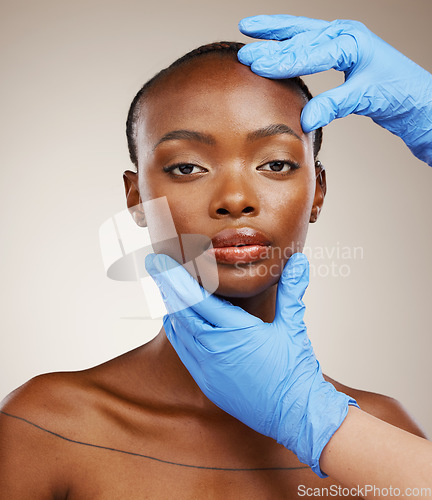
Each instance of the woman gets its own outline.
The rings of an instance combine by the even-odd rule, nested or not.
[[[277,283],[287,260],[304,245],[309,222],[315,222],[323,205],[326,188],[325,174],[317,159],[319,133],[304,134],[300,122],[301,112],[309,97],[299,81],[275,81],[259,77],[237,61],[238,45],[216,44],[186,58],[148,85],[144,94],[134,101],[128,123],[130,152],[138,172],[124,172],[127,202],[137,223],[145,224],[139,203],[166,195],[178,233],[205,234],[217,245],[249,244],[248,250],[215,252],[219,275],[218,294],[264,321],[272,321],[275,315]],[[5,400],[0,418],[0,496],[10,499],[65,498],[287,498],[297,495],[299,486],[330,486],[336,482],[319,478],[283,446],[244,425],[207,400],[168,341],[163,328],[154,340],[124,355],[87,371],[49,374],[31,380]],[[380,395],[352,389],[331,380],[337,389],[353,397],[363,410],[421,437],[422,432],[396,401]]]
[[[189,274],[166,256],[147,256],[146,266],[159,287],[169,313],[164,319],[166,334],[179,356],[205,394],[221,408],[264,435],[270,436],[291,450],[321,477],[328,475],[348,486],[358,495],[401,496],[431,495],[432,447],[430,442],[403,431],[356,408],[324,378],[306,333],[302,298],[309,281],[309,269],[306,257],[300,253],[291,256],[284,269],[278,287],[275,320],[271,323],[264,322],[228,302],[209,295]],[[358,22],[341,20],[331,22],[285,15],[248,17],[240,22],[240,29],[251,36],[282,41],[252,44],[239,54],[239,60],[261,76],[281,78],[333,68],[345,71],[345,84],[325,92],[307,104],[301,113],[303,131],[311,131],[351,112],[370,116],[375,122],[399,136],[417,157],[432,165],[432,75],[387,44]],[[191,298],[186,310],[182,299],[186,291]],[[308,489],[310,494],[324,495],[323,490]]]

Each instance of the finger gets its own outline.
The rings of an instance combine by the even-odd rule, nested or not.
[[[340,25],[333,25],[324,31],[314,31],[298,35],[290,40],[282,42],[269,41],[251,43],[241,48],[238,54],[239,61],[251,67],[252,71],[261,76],[269,78],[291,78],[324,71],[331,69],[346,71],[358,62],[358,47],[354,37],[341,33]]]
[[[259,59],[259,58],[268,56],[269,51],[271,47],[271,44],[275,45],[274,51],[278,50],[277,49],[277,42],[270,42],[267,41],[263,42],[253,42],[245,45],[238,51],[237,55],[239,62],[245,65],[251,66],[253,62]]]
[[[246,17],[239,22],[239,30],[244,34],[251,37],[263,39],[282,40],[288,39],[298,34],[306,31],[326,28],[330,23],[327,21],[298,16],[286,15],[257,15],[259,16]]]
[[[173,259],[165,255],[162,257],[166,257],[164,269],[162,269],[156,265],[155,258],[160,256],[154,254],[150,254],[146,256],[145,263],[146,269],[157,285],[168,312],[171,313],[187,308],[193,300],[202,300],[202,295],[201,291],[194,288],[191,290],[191,294],[186,293],[172,294],[168,297],[169,288],[166,284],[167,279],[166,275],[173,270],[181,266],[185,274],[189,275],[190,279],[193,279],[186,270]]]
[[[247,329],[241,328],[226,327],[224,328],[211,325],[191,308],[187,308],[168,315],[170,320],[178,337],[189,352],[201,363],[209,354],[213,355],[227,353],[247,343],[252,343],[251,336],[246,340]]]
[[[219,327],[238,328],[256,324],[261,321],[240,308],[221,298],[208,293],[184,268],[171,258],[163,254],[150,254],[146,257],[145,264],[147,269],[165,296],[163,297],[169,312],[175,312],[189,307],[213,325]]]
[[[250,327],[246,326],[236,327],[229,326],[225,327],[218,327],[211,325],[202,318],[190,308],[169,315],[171,320],[175,326],[176,332],[190,352],[199,353],[203,356],[210,354],[214,355],[225,356],[225,355],[233,361],[233,356],[241,357],[253,352],[265,343],[272,334],[271,325],[265,323],[259,319],[260,329],[255,326]]]
[[[354,112],[362,110],[365,106],[363,99],[363,93],[357,83],[355,78],[347,81],[335,88],[324,92],[311,99],[304,107],[301,114],[301,123],[303,131],[307,133],[318,128],[325,126],[335,119],[344,117]]]
[[[188,306],[181,298],[177,296],[176,283],[180,283],[189,290],[200,286],[180,265],[163,273],[157,261],[167,261],[167,268],[172,264],[172,260],[169,256],[150,254],[155,257],[146,258],[146,267],[153,276],[160,289],[169,313],[169,317],[172,323],[178,326],[177,331],[183,342],[190,352],[198,353],[211,352],[226,352],[247,342],[245,332],[249,326],[264,323],[261,319],[251,315],[239,307],[233,305],[227,301],[208,295],[208,297],[192,307]],[[191,281],[189,285],[182,280],[189,277]],[[205,316],[210,316],[210,323]],[[177,272],[182,277],[175,276]]]
[[[295,253],[290,258],[286,264],[278,284],[276,303],[276,307],[275,320],[277,323],[282,322],[290,327],[290,331],[295,334],[300,329],[304,328],[303,320],[305,308],[302,298],[309,283],[309,263],[306,256],[302,253]]]

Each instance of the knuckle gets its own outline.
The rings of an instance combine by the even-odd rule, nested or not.
[[[342,28],[347,31],[354,32],[359,31],[357,32],[362,32],[368,29],[366,27],[362,22],[356,20],[340,19],[336,19],[338,20],[333,21],[332,25],[333,24]]]

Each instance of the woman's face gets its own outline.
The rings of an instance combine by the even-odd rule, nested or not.
[[[316,179],[313,155],[313,134],[303,134],[300,123],[300,116],[304,101],[297,88],[257,76],[244,66],[229,57],[207,55],[182,66],[151,90],[141,108],[137,137],[138,157],[138,173],[125,172],[125,180],[129,208],[139,202],[166,196],[177,233],[201,234],[213,239],[220,232],[228,229],[239,230],[241,244],[250,242],[240,236],[261,234],[262,249],[253,248],[237,257],[224,249],[216,253],[219,280],[218,295],[229,297],[250,297],[258,294],[278,282],[284,265],[292,254],[303,249],[313,205],[321,207],[324,193]],[[155,223],[164,224],[163,218]]]

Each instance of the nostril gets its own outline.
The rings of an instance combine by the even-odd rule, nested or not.
[[[228,210],[227,210],[223,208],[218,208],[216,212],[219,214],[224,214],[222,215],[229,213]]]
[[[253,207],[249,206],[243,209],[244,214],[245,213],[249,213],[253,211],[254,210]]]

